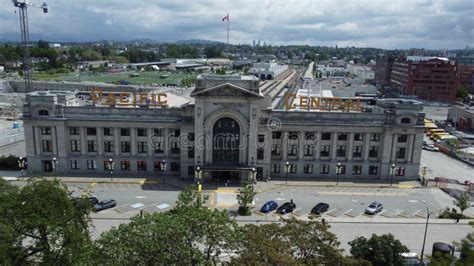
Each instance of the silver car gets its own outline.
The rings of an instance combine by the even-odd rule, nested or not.
[[[372,203],[366,208],[365,213],[368,214],[374,215],[379,212],[382,211],[383,207],[383,204],[381,202],[377,201],[376,201]]]

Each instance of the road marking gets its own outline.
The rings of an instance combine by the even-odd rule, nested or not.
[[[146,205],[142,204],[144,203],[136,203],[129,206],[135,209],[140,208]]]
[[[139,209],[144,209],[158,204],[159,203],[155,203],[145,206],[139,207]]]
[[[137,199],[142,199],[146,198],[146,196],[136,196]]]
[[[98,183],[94,182],[89,186],[92,188],[96,186],[97,184]]]
[[[415,187],[412,185],[401,185],[397,186],[400,188],[411,189]]]
[[[412,216],[417,216],[420,211],[421,213],[421,209],[418,209],[415,213],[414,212]]]
[[[331,215],[329,214],[337,209],[338,208],[333,208],[333,209],[327,212],[325,213],[329,215]]]
[[[353,210],[353,208],[351,208],[351,209],[343,213],[343,215],[345,215],[349,212]]]
[[[127,206],[130,204],[131,204],[131,202],[117,207],[115,208],[119,208]]]

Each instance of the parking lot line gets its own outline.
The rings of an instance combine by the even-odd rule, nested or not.
[[[421,209],[419,209],[413,213],[412,216],[417,216],[420,211],[421,213]]]
[[[333,208],[333,209],[327,212],[325,213],[329,215],[331,215],[329,214],[337,209],[338,208]]]
[[[158,204],[159,203],[154,203],[146,206],[143,206],[136,209],[144,209],[150,207],[151,207]]]
[[[352,208],[348,210],[343,213],[343,215],[345,215],[353,210],[353,208]]]

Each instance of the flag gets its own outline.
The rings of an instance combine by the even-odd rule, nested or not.
[[[229,21],[229,14],[226,15],[226,16],[222,18],[222,21],[226,21],[225,20]]]

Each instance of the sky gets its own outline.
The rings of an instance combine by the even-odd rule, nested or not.
[[[46,0],[49,7],[49,13],[43,14],[41,9],[28,8],[30,36],[32,40],[44,39],[50,41],[81,41],[150,39],[163,42],[191,39],[202,39],[226,42],[227,23],[221,19],[229,12],[230,44],[251,44],[253,40],[260,40],[272,45],[311,45],[349,47],[372,47],[390,49],[422,48],[433,49],[455,49],[474,46],[474,0],[230,0],[226,1],[212,0],[94,0]],[[20,40],[19,19],[11,0],[0,0],[0,40]],[[43,0],[30,0],[40,6]]]

